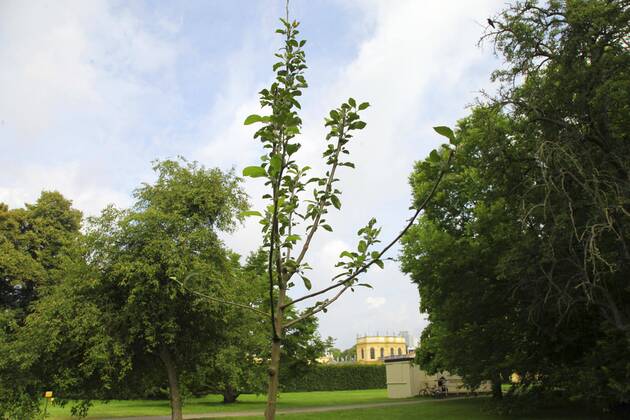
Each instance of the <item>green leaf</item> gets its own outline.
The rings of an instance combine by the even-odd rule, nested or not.
[[[289,156],[290,156],[294,153],[299,149],[301,145],[299,144],[287,144],[286,149]]]
[[[323,224],[325,225],[322,225],[322,228],[330,232],[334,231],[333,230],[331,226],[327,224]]]
[[[350,106],[355,107],[356,107],[356,102],[354,98],[349,98],[348,102]]]
[[[281,158],[277,155],[273,155],[270,160],[270,173],[275,172],[275,173],[279,172],[282,162]]]
[[[437,150],[433,149],[430,153],[428,158],[430,162],[436,163],[441,161],[441,158]]]
[[[289,126],[291,127],[287,127],[285,131],[287,135],[296,135],[300,133],[300,131],[299,127],[295,126]],[[294,104],[298,105],[297,102]],[[298,107],[299,109],[299,106]]]
[[[360,104],[358,108],[359,110],[363,110],[367,109],[370,105],[368,102],[364,102]]]
[[[361,240],[358,245],[358,251],[362,253],[365,253],[367,249],[367,243],[363,240]]]
[[[249,125],[258,122],[263,122],[264,120],[262,116],[256,114],[252,114],[247,117],[244,122],[244,125]]]
[[[241,217],[245,217],[256,216],[262,217],[262,214],[258,211],[243,211],[239,213],[240,218]]]
[[[332,194],[330,198],[333,205],[336,209],[340,209],[341,205],[341,203],[337,196],[333,195]]]
[[[374,264],[378,265],[381,269],[384,269],[384,262],[382,260],[378,259],[379,260],[374,260]]]
[[[449,127],[445,126],[435,126],[437,127],[433,127],[434,131],[443,136],[448,138],[451,142],[456,140],[453,132]]]
[[[244,168],[242,173],[244,177],[245,176],[255,178],[259,177],[263,177],[267,175],[265,169],[259,166],[249,166],[245,168]]]
[[[347,251],[342,251],[339,256],[340,258],[347,257],[353,259],[354,257],[354,256],[351,252]]]
[[[301,277],[307,290],[311,290],[312,288],[312,284],[310,280],[306,277],[302,276]]]
[[[295,242],[301,239],[300,235],[294,234],[292,235],[287,236],[286,241],[293,242]]]

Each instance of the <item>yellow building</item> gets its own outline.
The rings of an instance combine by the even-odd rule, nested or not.
[[[398,356],[407,354],[407,345],[404,337],[398,336],[365,336],[363,337],[357,337],[356,348],[356,359],[358,363],[365,364],[378,364],[383,363],[384,358],[390,356]]]

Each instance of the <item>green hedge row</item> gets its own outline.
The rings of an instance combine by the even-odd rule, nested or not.
[[[373,365],[346,364],[342,365],[318,365],[309,368],[307,372],[301,375],[297,375],[281,377],[281,383],[284,391],[325,391],[346,390],[373,389],[386,388],[386,376],[385,365]]]

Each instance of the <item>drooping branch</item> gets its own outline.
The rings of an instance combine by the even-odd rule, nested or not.
[[[450,151],[445,168],[441,170],[429,193],[418,207],[415,212],[409,220],[407,224],[396,237],[381,250],[376,258],[373,258],[359,269],[345,279],[318,291],[310,293],[285,304],[283,308],[293,305],[298,302],[306,300],[323,294],[331,290],[344,286],[349,286],[343,288],[341,293],[345,292],[357,277],[361,274],[367,271],[367,269],[383,256],[395,243],[399,241],[402,237],[411,227],[419,215],[430,202],[446,172],[450,165],[454,152]],[[315,305],[312,309],[316,309],[319,305]],[[337,295],[334,297],[335,301],[338,297]],[[325,308],[320,308],[318,312]]]
[[[170,279],[180,285],[182,288],[190,293],[197,295],[211,301],[224,304],[238,307],[252,311],[261,316],[265,318],[269,315],[268,314],[256,308],[243,304],[236,302],[226,300],[212,296],[206,294],[189,288],[183,283],[174,277],[170,277]]]

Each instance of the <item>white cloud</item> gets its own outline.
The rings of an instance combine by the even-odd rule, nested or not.
[[[386,304],[386,298],[382,297],[374,297],[370,296],[365,299],[365,302],[370,310],[374,310],[379,308]]]
[[[123,8],[115,9],[112,3],[97,0],[89,2],[69,1],[60,6],[57,2],[3,2],[0,17],[0,62],[5,63],[0,69],[0,135],[1,140],[0,173],[3,200],[13,203],[36,197],[42,188],[59,189],[90,213],[97,212],[108,199],[125,205],[129,195],[128,181],[131,174],[137,177],[148,172],[150,160],[156,157],[150,150],[153,138],[157,138],[166,115],[177,115],[177,99],[166,82],[158,85],[152,81],[168,78],[177,59],[177,51],[173,43]]]

